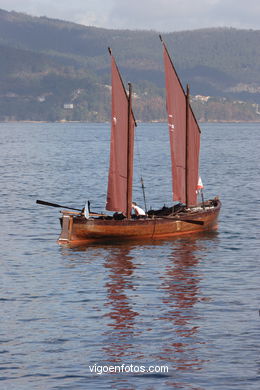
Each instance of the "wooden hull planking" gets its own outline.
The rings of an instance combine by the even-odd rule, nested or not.
[[[211,207],[188,213],[182,213],[176,216],[154,217],[135,219],[124,219],[122,220],[95,218],[86,219],[81,215],[63,211],[61,220],[62,230],[58,241],[60,244],[89,242],[142,240],[149,239],[156,240],[165,239],[181,235],[190,234],[214,230],[217,228],[217,220],[221,205],[220,201],[217,201],[216,207]]]

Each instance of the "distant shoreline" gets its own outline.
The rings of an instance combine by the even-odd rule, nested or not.
[[[96,122],[94,121],[63,121],[65,120],[59,121],[42,121],[22,120],[11,120],[9,121],[0,121],[0,125],[2,123],[31,123],[40,124],[47,123],[45,124],[54,123],[58,123],[62,124],[71,123],[82,123],[105,124],[105,123],[109,124],[111,122],[105,121]],[[230,121],[224,120],[215,120],[201,121],[197,121],[200,123],[260,123],[260,119],[258,120],[249,120],[251,121],[245,120],[228,120]],[[160,120],[156,121],[155,120],[151,121],[138,121],[137,119],[137,123],[155,123],[153,124],[160,123],[167,123],[167,121]]]

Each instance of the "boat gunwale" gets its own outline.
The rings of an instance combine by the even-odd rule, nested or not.
[[[136,224],[137,225],[142,225],[149,224],[153,221],[161,221],[161,223],[165,223],[169,222],[180,221],[185,222],[185,220],[201,220],[211,214],[215,214],[219,211],[221,207],[221,203],[219,199],[210,200],[217,203],[215,206],[206,206],[205,209],[201,208],[200,210],[192,211],[192,208],[183,213],[183,211],[175,214],[176,215],[150,215],[139,217],[133,217],[129,219],[126,218],[122,219],[116,219],[112,217],[105,219],[110,216],[96,217],[91,217],[87,219],[81,214],[72,214],[74,224],[103,225],[111,226],[115,225],[119,225],[124,226]],[[70,212],[66,211],[60,212],[64,215],[71,214]],[[196,208],[201,206],[197,206]]]

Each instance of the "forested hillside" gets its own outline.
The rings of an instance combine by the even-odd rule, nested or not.
[[[38,18],[18,13],[0,10],[0,120],[75,120],[98,121],[108,120],[110,113],[110,63],[107,47],[111,46],[125,82],[131,81],[133,85],[135,113],[138,120],[165,120],[164,78],[163,69],[162,50],[157,31],[110,30],[92,27],[87,27],[68,22],[45,18]],[[190,83],[194,109],[201,120],[259,120],[258,105],[260,101],[260,31],[220,28],[170,33],[163,36],[176,67],[184,84]]]

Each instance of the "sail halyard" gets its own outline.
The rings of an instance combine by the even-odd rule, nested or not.
[[[110,50],[109,50],[111,57],[111,71],[112,93],[111,127],[110,152],[110,160],[108,180],[107,197],[106,210],[121,212],[129,216],[131,212],[130,208],[132,203],[133,159],[134,137],[134,130],[135,122],[131,106],[131,96],[129,98],[126,92],[122,79],[114,58]]]
[[[186,95],[169,54],[166,46],[161,37],[160,37],[163,44],[166,90],[166,105],[168,116],[168,121],[170,141],[172,168],[172,178],[173,200],[179,201],[183,203],[188,207],[193,206],[197,204],[197,189],[199,166],[200,130],[189,101],[189,90]]]

